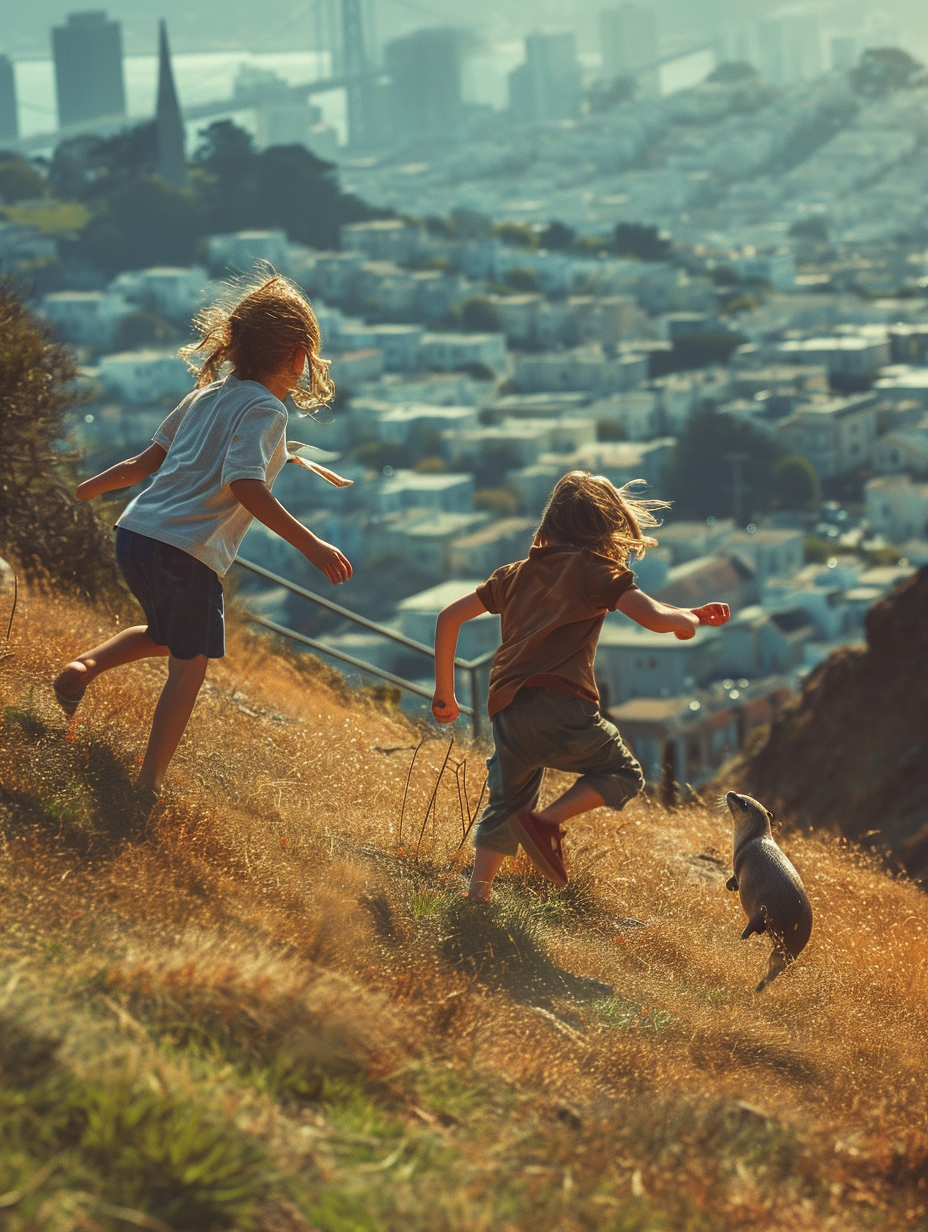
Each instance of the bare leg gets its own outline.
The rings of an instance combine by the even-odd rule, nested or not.
[[[121,631],[100,645],[80,655],[62,670],[55,682],[64,694],[76,693],[88,684],[98,675],[115,667],[145,658],[168,656],[168,647],[160,645],[153,641],[146,626],[134,626]]]
[[[479,846],[475,848],[475,861],[468,892],[468,897],[484,902],[488,901],[493,881],[505,858],[504,854]]]
[[[571,788],[545,809],[535,814],[544,821],[559,825],[580,814],[603,805],[605,802],[601,795],[590,786],[578,780]]]
[[[136,784],[138,788],[159,794],[165,773],[184,732],[206,672],[208,660],[204,654],[184,661],[170,656],[168,678],[156,707],[146,754]]]

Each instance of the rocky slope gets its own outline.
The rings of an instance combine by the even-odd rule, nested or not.
[[[768,739],[743,769],[742,786],[791,823],[836,831],[854,840],[890,850],[911,876],[928,876],[928,568],[923,568],[891,595],[873,607],[867,618],[867,647],[840,651],[810,675],[799,697],[773,724]]]

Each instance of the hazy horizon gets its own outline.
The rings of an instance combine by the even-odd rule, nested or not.
[[[292,51],[313,50],[318,44],[316,33],[329,0],[292,0],[260,12],[247,0],[201,0],[191,5],[182,0],[163,0],[156,10],[142,0],[40,0],[27,8],[8,0],[0,3],[0,51],[25,59],[49,54],[49,30],[69,13],[91,7],[104,7],[109,15],[123,22],[125,53],[143,54],[154,50],[157,18],[166,18],[175,51],[213,50]],[[613,0],[583,0],[567,7],[552,0],[473,0],[463,20],[460,5],[446,0],[367,0],[373,11],[374,38],[379,43],[420,26],[456,25],[469,27],[492,43],[520,37],[531,28],[576,29],[582,50],[597,49],[597,14]],[[680,0],[640,1],[656,13],[664,46],[684,46],[695,38],[710,37],[720,29],[749,25],[768,12],[783,8],[779,0],[744,0],[735,17],[725,0],[702,0],[696,4]],[[874,23],[898,27],[902,42],[916,49],[928,46],[928,16],[918,0],[886,0],[882,5],[853,0],[844,4],[809,5],[820,12],[825,33]]]

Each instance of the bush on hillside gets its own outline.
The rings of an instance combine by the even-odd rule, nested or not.
[[[666,476],[666,485],[677,516],[697,518],[740,515],[743,522],[769,508],[775,488],[774,469],[781,452],[780,448],[771,438],[748,423],[709,409],[692,416],[678,437]],[[736,466],[740,468],[740,509],[735,509]]]
[[[47,332],[22,304],[8,283],[0,283],[0,548],[0,552],[31,577],[89,595],[115,592],[117,586],[114,555],[108,534],[90,506],[79,502],[72,494],[71,477],[55,453],[55,444],[62,434],[62,416],[73,397],[72,384],[77,372],[66,349],[50,340]]]

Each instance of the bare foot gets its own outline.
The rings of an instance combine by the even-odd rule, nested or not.
[[[53,682],[56,690],[66,695],[71,695],[81,691],[86,686],[88,670],[86,665],[78,661],[73,661],[66,666]]]
[[[462,891],[460,897],[465,900],[481,904],[482,905],[488,905],[490,901],[489,895],[484,896],[472,893],[468,891]]]

